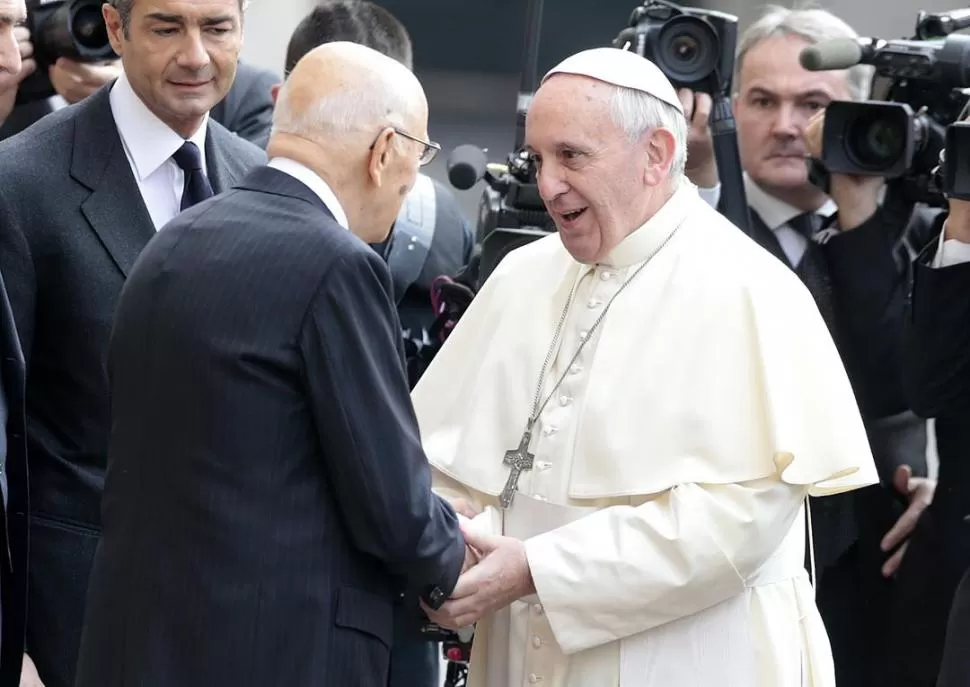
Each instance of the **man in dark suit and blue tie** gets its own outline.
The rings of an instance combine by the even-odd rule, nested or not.
[[[183,213],[150,241],[132,270],[120,301],[108,351],[112,422],[104,501],[104,530],[91,578],[76,687],[337,686],[386,687],[398,597],[413,588],[432,609],[447,600],[461,571],[471,563],[453,508],[433,494],[403,364],[403,350],[387,264],[368,245],[384,240],[419,171],[439,149],[427,139],[427,102],[418,80],[398,62],[359,44],[333,42],[307,54],[279,93],[267,163],[230,191]]]
[[[242,38],[241,0],[114,0],[104,11],[113,47],[122,57],[124,76],[80,103],[47,116],[26,131],[0,144],[0,265],[27,365],[26,400],[31,471],[30,578],[26,647],[45,687],[72,687],[82,625],[87,581],[100,531],[100,506],[110,421],[105,359],[108,339],[117,300],[131,266],[148,240],[184,207],[231,186],[266,158],[260,150],[230,133],[208,117],[209,109],[225,95],[231,85]]]

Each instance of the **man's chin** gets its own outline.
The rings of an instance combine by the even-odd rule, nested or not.
[[[807,171],[803,163],[801,169],[789,168],[777,168],[765,171],[769,172],[757,177],[752,176],[758,185],[764,188],[791,190],[795,190],[806,187],[809,183]]]

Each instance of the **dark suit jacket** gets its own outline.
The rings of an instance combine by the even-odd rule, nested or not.
[[[959,579],[970,570],[970,424],[967,419],[970,414],[970,263],[938,268],[931,267],[936,252],[937,236],[916,263],[907,332],[905,371],[907,387],[914,409],[923,416],[936,418],[937,451],[939,458],[938,487],[932,504],[919,523],[909,551],[917,553],[912,563],[916,572],[931,580],[923,599],[930,621],[922,624],[921,632],[931,638],[923,654],[916,656],[926,677],[941,667],[940,687],[970,684],[970,650],[966,641],[970,627],[970,577],[958,588]],[[945,632],[946,649],[943,653],[944,625],[949,612],[949,625]]]
[[[49,115],[25,132],[0,144],[0,270],[4,277],[27,364],[26,392],[31,475],[31,577],[27,645],[46,687],[71,687],[82,622],[86,583],[100,528],[100,504],[109,427],[107,380],[104,365],[108,337],[118,297],[132,264],[155,231],[126,158],[110,109],[108,86],[81,103]],[[266,158],[261,151],[211,121],[206,146],[209,179],[216,193],[225,189]]]
[[[244,63],[239,63],[233,85],[226,97],[211,110],[211,116],[232,132],[262,148],[266,147],[272,125],[272,118],[275,105],[271,93],[273,86],[280,83],[282,79],[274,73],[254,67]]]
[[[373,250],[339,225],[311,189],[280,171],[263,167],[232,192],[183,214],[150,242],[133,269],[119,305],[109,352],[112,404],[112,431],[104,503],[104,532],[92,575],[77,687],[332,686],[385,687],[396,600],[404,587],[425,589],[427,602],[436,607],[453,591],[465,554],[454,511],[430,491],[430,473],[410,399],[388,268]]]
[[[3,280],[0,275],[0,373],[3,398],[7,410],[6,435],[6,457],[0,464],[5,474],[8,494],[6,509],[0,507],[0,619],[0,687],[18,686],[25,638],[28,549],[28,521],[29,505],[24,395],[25,373],[23,358]]]

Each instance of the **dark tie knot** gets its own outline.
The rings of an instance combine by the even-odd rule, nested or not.
[[[808,239],[811,239],[822,227],[823,220],[822,216],[815,212],[805,212],[789,220],[788,225]]]
[[[202,171],[202,165],[201,154],[198,147],[190,141],[186,141],[172,156],[177,165],[184,171]]]

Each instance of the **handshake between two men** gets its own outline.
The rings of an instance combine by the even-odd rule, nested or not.
[[[461,530],[465,540],[466,554],[460,577],[449,599],[437,610],[433,610],[422,601],[421,605],[430,620],[442,627],[452,630],[468,627],[492,613],[503,608],[535,591],[524,543],[512,537],[494,536],[476,531],[473,520],[478,514],[473,507],[464,500],[457,499],[450,502],[459,515]]]

